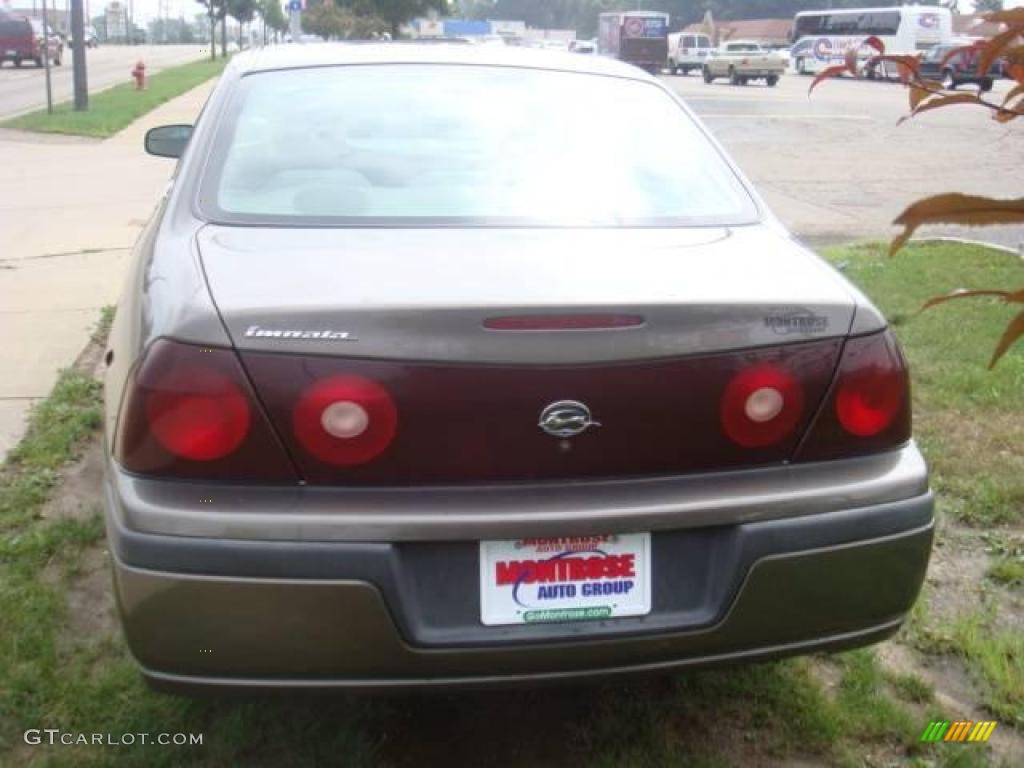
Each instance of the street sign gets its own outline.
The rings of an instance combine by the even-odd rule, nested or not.
[[[288,7],[289,12],[297,13],[302,11],[303,7],[302,0],[289,0]]]
[[[118,2],[111,2],[106,9],[106,32],[108,39],[118,39],[127,38],[127,9]]]

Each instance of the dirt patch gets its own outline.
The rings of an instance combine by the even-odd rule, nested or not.
[[[83,551],[75,564],[75,568],[67,585],[67,617],[59,641],[65,649],[83,640],[91,640],[110,635],[116,631],[116,615],[111,583],[109,555],[103,541]],[[44,518],[55,521],[65,519],[87,520],[102,512],[103,450],[101,440],[97,436],[88,445],[79,460],[64,469],[57,490],[40,512]],[[58,584],[64,579],[66,562],[55,560],[44,569],[42,577],[47,583]]]
[[[980,597],[985,588],[988,559],[982,543],[976,533],[951,523],[942,523],[934,545],[926,581],[929,588],[922,599],[927,598],[930,623],[937,625],[977,610]]]
[[[103,457],[102,442],[98,438],[91,441],[78,461],[61,471],[61,481],[55,493],[42,508],[41,517],[52,520],[72,519],[81,520],[90,518],[102,510]]]
[[[111,584],[111,575],[108,551],[103,546],[97,546],[83,552],[78,572],[68,587],[67,598],[68,613],[65,626],[61,634],[61,644],[70,644],[86,640],[91,641],[117,633],[116,609]]]
[[[831,656],[818,656],[813,659],[809,668],[811,673],[826,694],[830,696],[834,696],[838,689],[842,679],[842,672]]]
[[[914,415],[923,432],[935,439],[948,435],[955,435],[957,439],[942,439],[942,452],[933,452],[929,457],[939,471],[948,466],[952,474],[961,476],[982,475],[997,475],[1012,487],[1019,487],[1020,478],[1024,476],[1024,453],[1019,450],[1024,441],[1024,415],[1004,412],[980,412],[973,415],[956,410],[936,410],[920,408]]]
[[[993,720],[992,714],[977,706],[980,696],[970,677],[958,659],[950,656],[924,656],[897,642],[888,642],[878,646],[877,655],[880,664],[888,671],[895,674],[913,674],[926,681],[935,691],[935,702],[927,708],[923,706],[907,705],[922,716],[922,732],[927,723],[929,710],[938,710],[947,720]],[[992,750],[995,764],[1024,765],[1024,736],[1007,724],[1003,723],[996,727],[988,743]]]
[[[999,610],[993,612],[992,620],[994,628],[1024,631],[1024,593],[995,583],[986,576],[991,562],[988,552],[991,547],[987,540],[993,534],[946,521],[942,526],[933,551],[927,579],[928,590],[923,598],[928,600],[929,623],[934,629],[990,605],[999,606]]]

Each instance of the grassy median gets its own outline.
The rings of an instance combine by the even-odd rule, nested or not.
[[[244,696],[193,701],[154,693],[144,687],[112,617],[86,631],[78,630],[83,574],[102,552],[102,529],[96,516],[61,522],[38,515],[73,460],[95,440],[99,422],[98,385],[80,372],[65,373],[48,401],[36,409],[29,434],[0,472],[0,765],[162,766],[309,765],[382,766],[482,765],[508,767],[581,766],[880,765],[953,766],[1012,765],[985,744],[922,744],[920,738],[930,720],[999,719],[997,735],[1024,733],[1021,635],[1013,621],[1022,591],[1019,583],[1021,504],[1020,430],[1024,428],[1024,352],[1015,349],[993,373],[984,367],[1010,309],[988,299],[916,313],[925,299],[954,287],[983,287],[1018,279],[1024,271],[1018,259],[992,250],[954,245],[915,245],[891,260],[880,245],[837,248],[827,254],[891,316],[914,370],[917,432],[936,471],[940,521],[933,573],[940,573],[949,549],[961,549],[978,564],[975,576],[961,576],[942,591],[928,587],[908,631],[885,646],[846,653],[590,686],[499,692],[361,698]],[[139,734],[203,734],[202,745],[26,745],[22,733],[29,728],[58,728],[67,733]],[[892,668],[886,651],[895,648],[917,660],[912,668]],[[952,705],[939,670],[961,668]],[[99,489],[83,501],[100,506]],[[94,613],[113,609],[89,604]]]
[[[55,105],[53,114],[48,114],[45,109],[19,116],[0,123],[3,127],[22,130],[87,136],[105,138],[117,133],[138,118],[164,103],[219,75],[226,64],[226,59],[220,58],[215,62],[205,59],[165,69],[147,78],[146,90],[137,91],[131,81],[90,95],[88,112],[75,112],[71,101]],[[126,70],[125,79],[130,80]]]

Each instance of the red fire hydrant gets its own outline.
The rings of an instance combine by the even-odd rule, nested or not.
[[[136,83],[136,90],[143,90],[145,87],[145,66],[143,61],[139,60],[131,71],[131,75],[134,79]]]

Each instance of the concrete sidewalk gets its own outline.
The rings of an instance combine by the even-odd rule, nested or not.
[[[129,252],[173,171],[175,162],[145,155],[141,138],[150,127],[167,123],[189,123],[195,119],[216,81],[210,81],[145,115],[116,136],[104,141],[0,130],[0,166],[6,170],[0,178],[0,440],[0,458],[21,439],[30,405],[49,393],[60,369],[71,364],[84,346],[103,306],[117,302]]]

